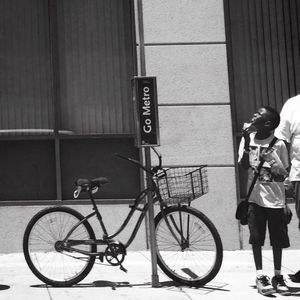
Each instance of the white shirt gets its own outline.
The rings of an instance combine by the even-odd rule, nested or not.
[[[265,161],[262,168],[259,176],[250,196],[249,201],[257,204],[264,207],[273,208],[281,208],[285,207],[285,193],[284,184],[281,180],[280,182],[276,180],[276,175],[271,172],[271,167],[269,163]],[[260,162],[260,155],[262,151],[267,149],[269,145],[273,138],[273,135],[263,140],[259,140],[255,138],[255,133],[250,133],[250,144],[249,163],[251,167],[248,171],[248,181],[247,185],[249,189],[254,177],[254,169],[257,168]],[[274,146],[273,145],[274,150],[271,154],[279,158],[284,168],[288,168],[288,155],[286,147],[282,140],[277,140]],[[244,138],[242,138],[239,148],[239,163],[243,155],[244,147]]]
[[[280,124],[275,131],[275,136],[280,139],[286,140],[287,142],[291,144],[290,151],[291,168],[290,173],[289,179],[292,181],[300,181],[300,94],[296,96],[287,100],[283,106],[280,114],[281,118]]]

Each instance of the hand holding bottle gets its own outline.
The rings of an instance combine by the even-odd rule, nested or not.
[[[256,128],[251,124],[253,123],[244,123],[243,126],[242,131],[242,135],[245,141],[245,149],[249,149],[250,142],[250,138],[249,134],[256,131]]]

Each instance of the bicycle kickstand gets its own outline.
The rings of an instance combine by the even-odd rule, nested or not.
[[[120,266],[120,270],[126,273],[128,272],[126,268],[125,269],[121,263]]]

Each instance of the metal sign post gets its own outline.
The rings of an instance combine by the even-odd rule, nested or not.
[[[149,209],[148,211],[149,213],[149,230],[150,248],[152,267],[152,287],[159,287],[159,278],[157,273],[157,269],[156,242],[155,232],[154,217],[154,211],[152,193],[153,192],[149,191],[147,196]],[[150,148],[146,146],[145,151],[145,155],[146,167],[151,166],[150,153]],[[150,174],[147,174],[147,183],[148,187],[151,187],[152,183]]]
[[[138,148],[144,147],[145,153],[145,162],[147,170],[151,168],[150,146],[158,146],[159,144],[158,110],[157,105],[157,96],[156,77],[150,77],[142,76],[140,77],[135,77],[132,82],[133,90],[133,98],[136,129],[136,144]],[[154,220],[154,212],[152,192],[151,190],[148,193],[147,197],[149,209],[149,225],[150,247],[152,267],[152,287],[159,287],[159,279],[157,271],[156,242]],[[152,181],[151,174],[147,174],[147,186],[151,189],[152,185]]]
[[[136,141],[137,147],[159,146],[159,134],[158,119],[157,96],[156,77],[151,76],[151,77],[142,76],[140,77],[134,77],[133,82],[133,100],[135,117],[136,131]]]

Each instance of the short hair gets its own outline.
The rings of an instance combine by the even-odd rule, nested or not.
[[[270,118],[271,124],[272,122],[271,128],[272,130],[278,127],[278,126],[280,122],[280,115],[277,110],[270,106],[266,106],[262,107],[265,109],[269,112]]]

